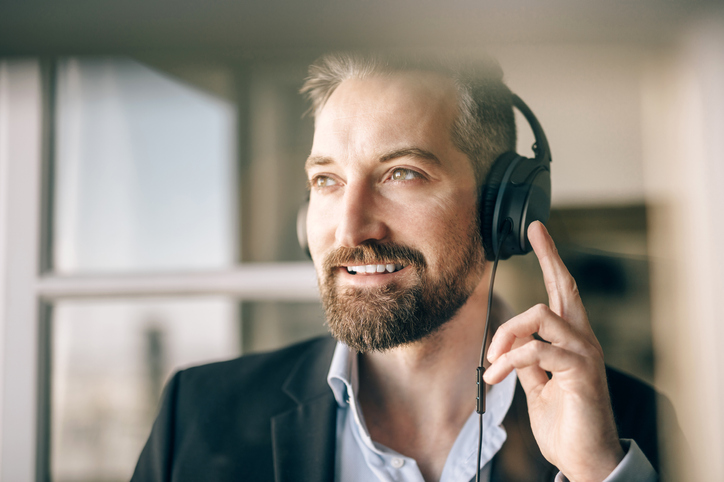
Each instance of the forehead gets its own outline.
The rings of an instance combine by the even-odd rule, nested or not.
[[[452,145],[450,135],[451,126],[457,112],[457,92],[453,81],[443,75],[431,72],[411,71],[360,79],[348,79],[337,87],[316,117],[313,154],[335,156],[373,156],[377,153],[399,147],[417,147],[433,151],[449,149]]]

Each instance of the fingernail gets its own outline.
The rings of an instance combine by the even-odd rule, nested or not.
[[[487,356],[488,357],[486,357],[489,362],[493,363],[497,357],[495,354],[495,351],[491,349],[489,349]]]
[[[494,360],[498,358],[498,347],[497,349],[498,342],[497,344],[498,338],[495,336],[493,336],[489,346],[488,346],[487,350],[487,354],[486,358],[492,363]]]

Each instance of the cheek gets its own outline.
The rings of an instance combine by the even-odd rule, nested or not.
[[[431,196],[426,199],[424,204],[408,219],[410,225],[419,229],[424,225],[430,234],[441,232],[466,230],[478,214],[477,201],[469,192],[456,192],[446,196]]]
[[[333,215],[328,212],[324,215],[324,210],[319,208],[316,204],[310,202],[309,208],[307,212],[306,225],[307,239],[312,257],[316,264],[318,260],[321,262],[321,256],[331,245],[334,241],[334,227],[332,224]]]
[[[434,199],[426,213],[421,213],[409,222],[410,230],[414,230],[417,239],[426,241],[426,246],[421,246],[430,256],[428,262],[438,270],[445,264],[458,259],[464,252],[468,252],[470,240],[477,228],[476,219],[478,212],[477,202],[463,192],[461,195]]]

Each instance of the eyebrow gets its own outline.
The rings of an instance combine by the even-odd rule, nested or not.
[[[387,153],[380,157],[380,162],[382,163],[401,157],[410,156],[415,157],[434,165],[441,165],[441,161],[432,152],[415,147],[409,147],[395,150]]]
[[[333,163],[332,158],[324,156],[309,156],[305,163],[305,170],[309,170],[311,167],[325,165]]]
[[[441,166],[441,160],[431,152],[417,147],[409,147],[407,148],[397,149],[387,152],[379,157],[379,162],[382,163],[401,157],[410,156],[418,158],[430,164]],[[314,166],[328,165],[334,162],[332,158],[324,156],[309,156],[305,163],[305,171]]]

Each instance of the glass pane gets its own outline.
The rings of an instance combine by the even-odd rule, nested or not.
[[[244,226],[241,243],[244,261],[255,262],[290,261],[307,259],[298,244],[296,233],[296,222],[299,205],[306,199],[306,175],[303,165],[310,152],[313,135],[313,119],[309,116],[303,116],[309,105],[298,92],[307,74],[305,66],[271,65],[255,65],[250,76],[249,89],[249,151],[248,168],[245,173],[244,205],[248,208],[244,213]]]
[[[160,393],[170,375],[180,367],[234,357],[241,353],[237,302],[227,299],[201,298],[182,300],[103,301],[73,301],[61,302],[54,306],[52,324],[53,341],[52,349],[51,450],[52,481],[128,481],[157,412]]]
[[[324,321],[324,315],[320,302],[244,302],[242,306],[242,343],[244,353],[264,351],[275,349],[303,340],[328,333]]]
[[[236,107],[232,102],[173,78],[129,59],[90,59],[71,58],[59,61],[57,70],[55,136],[55,187],[53,209],[54,268],[61,273],[80,272],[210,268],[227,266],[234,262],[236,249],[235,220]]]
[[[64,301],[54,305],[52,323],[51,472],[53,481],[120,481],[129,479],[157,412],[160,393],[172,373],[180,368],[238,356],[242,351],[246,353],[273,349],[326,333],[321,306],[315,302],[248,302],[241,304],[241,314],[236,301],[220,298],[200,298],[181,300]]]

